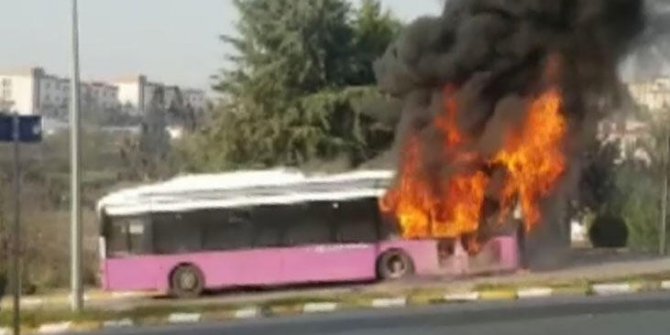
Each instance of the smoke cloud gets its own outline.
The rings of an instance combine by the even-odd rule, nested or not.
[[[670,59],[670,2],[663,0],[648,0],[647,9],[647,21],[646,28],[638,40],[636,47],[624,67],[627,81],[643,81],[653,79],[661,75],[667,75],[670,69],[668,60]]]
[[[395,150],[401,151],[408,138],[418,138],[423,144],[423,173],[437,179],[446,178],[455,171],[473,166],[471,162],[465,167],[440,154],[444,141],[435,122],[436,116],[444,112],[445,88],[456,88],[459,110],[456,121],[460,131],[472,140],[468,149],[486,160],[503,146],[503,136],[522,122],[531,98],[546,90],[549,84],[559,87],[563,98],[563,112],[568,119],[570,135],[564,149],[567,156],[576,158],[586,138],[594,135],[597,122],[620,101],[621,87],[618,66],[644,34],[647,21],[645,3],[640,0],[447,0],[441,16],[421,18],[412,23],[376,64],[375,68],[380,89],[402,101],[402,113]],[[493,189],[506,173],[487,166]],[[565,185],[574,181],[577,168],[572,167],[566,174]],[[569,187],[563,185],[556,190],[564,194]],[[578,165],[578,159],[571,159],[571,165]]]

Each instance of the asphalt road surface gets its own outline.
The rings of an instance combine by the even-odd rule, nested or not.
[[[96,334],[176,335],[181,334],[208,335],[221,334],[249,335],[264,334],[318,334],[387,335],[404,334],[513,335],[540,334],[573,335],[615,335],[632,334],[649,335],[670,333],[670,294],[650,294],[644,295],[606,297],[547,299],[529,301],[451,305],[426,308],[412,308],[314,315],[277,319],[267,319],[217,324],[139,329],[114,330]]]

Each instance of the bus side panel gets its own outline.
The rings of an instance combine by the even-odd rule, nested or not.
[[[433,240],[420,240],[416,241],[402,240],[390,241],[380,243],[377,257],[379,257],[387,251],[394,249],[405,251],[412,260],[414,265],[416,275],[434,275],[440,273],[440,269],[438,256],[437,241]]]
[[[520,264],[518,244],[516,236],[510,235],[499,236],[488,241],[483,247],[479,255],[470,258],[470,262],[471,272],[475,273],[480,272],[507,271],[512,271],[518,269]]]
[[[438,241],[433,240],[413,241],[397,241],[383,242],[380,244],[379,255],[391,249],[400,249],[407,253],[412,259],[414,263],[416,274],[421,275],[431,275],[460,274],[464,271],[471,274],[495,272],[498,271],[511,271],[516,270],[519,266],[519,253],[515,236],[512,235],[508,236],[500,236],[489,241],[483,245],[480,253],[474,256],[467,257],[464,264],[458,263],[457,259],[452,256],[440,261],[438,249]]]
[[[282,251],[284,262],[282,276],[285,283],[324,282],[370,280],[375,278],[375,244],[325,244],[302,247],[286,248]]]
[[[104,260],[105,264],[105,271],[104,275],[105,289],[112,291],[128,291],[161,290],[167,290],[167,285],[166,280],[160,280],[161,277],[166,278],[165,270],[166,262],[161,260],[157,257],[146,257],[139,256],[132,257],[109,259]]]
[[[283,282],[281,275],[282,255],[280,250],[272,249],[263,249],[250,251],[239,251],[161,256],[140,256],[105,260],[105,289],[113,291],[133,291],[154,290],[166,292],[169,288],[169,277],[171,272],[181,264],[189,264],[195,266],[203,272],[206,288],[219,288],[231,286],[250,285],[268,285],[279,284]]]
[[[191,257],[191,260],[200,267],[204,274],[207,288],[219,288],[235,286],[252,285],[272,285],[281,283],[282,254],[280,249],[259,249],[257,250],[220,252],[203,254]],[[190,258],[184,258],[185,261]]]

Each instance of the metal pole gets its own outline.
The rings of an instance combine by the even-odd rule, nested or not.
[[[21,176],[20,171],[20,149],[19,115],[15,112],[13,123],[13,149],[14,169],[13,173],[14,199],[14,217],[12,249],[12,280],[13,302],[13,331],[14,335],[20,335],[20,298],[22,289],[21,280],[21,264],[20,260],[21,248],[20,223],[20,180]]]
[[[78,7],[77,0],[72,0],[72,37],[71,92],[70,128],[71,168],[71,234],[70,238],[71,246],[71,307],[73,311],[78,312],[83,308],[83,293],[81,276],[82,256],[81,208],[80,159],[80,138],[79,134],[80,126],[80,81],[79,74]]]
[[[663,257],[666,253],[666,245],[668,200],[668,171],[670,156],[670,135],[667,130],[666,131],[663,137],[663,156],[664,158],[662,168],[663,169],[662,174],[663,183],[662,188],[661,219],[659,234],[659,254]]]

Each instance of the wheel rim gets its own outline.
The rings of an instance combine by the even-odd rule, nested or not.
[[[387,264],[387,267],[391,276],[391,277],[395,278],[402,277],[407,271],[407,267],[406,263],[401,256],[397,255],[393,255],[389,260]]]
[[[178,281],[180,289],[190,291],[194,290],[196,288],[198,280],[196,275],[192,272],[188,271],[181,274]]]

